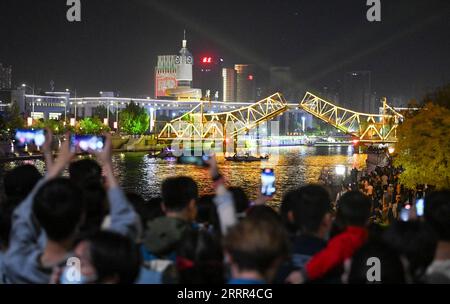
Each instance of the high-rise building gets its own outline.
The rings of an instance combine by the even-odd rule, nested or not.
[[[12,67],[10,66],[4,66],[1,62],[0,64],[0,89],[11,89],[12,87]]]
[[[199,62],[195,65],[195,81],[194,79],[195,86],[201,89],[204,97],[208,99],[214,100],[223,98],[223,90],[222,69],[223,59],[219,58],[216,56],[205,55],[205,56],[199,58]]]
[[[177,87],[177,76],[176,55],[162,55],[158,56],[157,65],[155,69],[155,98],[163,97],[166,96],[166,89],[172,89]]]
[[[187,41],[184,35],[182,42],[182,48],[179,53],[179,55],[170,55],[158,56],[158,62],[155,71],[155,98],[166,98],[182,100],[183,99],[194,99],[196,100],[201,98],[201,90],[192,88],[193,76],[193,68],[194,60],[192,55],[187,48]]]
[[[175,57],[177,86],[178,87],[192,88],[193,73],[192,70],[194,62],[193,56],[192,55],[187,48],[187,40],[184,34],[184,38],[182,42],[182,48],[179,53],[179,55]]]
[[[254,73],[253,66],[248,64],[235,64],[236,78],[236,102],[250,102],[255,101],[256,97],[255,87],[255,77]]]
[[[223,91],[223,101],[226,102],[231,102],[236,101],[236,71],[232,68],[224,68],[222,69]]]
[[[355,111],[367,113],[373,113],[375,109],[374,99],[372,95],[371,71],[353,71],[345,74],[343,88],[343,95],[340,104],[345,107]]]

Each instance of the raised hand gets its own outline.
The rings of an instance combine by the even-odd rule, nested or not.
[[[48,169],[47,174],[47,178],[51,179],[56,177],[59,176],[73,158],[75,154],[72,150],[71,152],[70,143],[70,134],[68,131],[65,135],[65,139],[62,144],[57,157],[52,166]]]

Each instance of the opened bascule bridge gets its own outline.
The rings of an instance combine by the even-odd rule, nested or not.
[[[185,140],[196,140],[207,141],[226,140],[230,138],[235,138],[240,135],[246,135],[249,131],[289,110],[290,106],[281,93],[277,93],[247,106],[230,111],[215,113],[205,113],[204,109],[208,102],[201,102],[191,110],[165,124],[159,134],[158,139],[162,141]],[[303,98],[299,103],[298,108],[333,126],[345,134],[351,135],[352,139],[367,144],[380,144],[395,143],[397,139],[397,127],[404,117],[388,104],[385,98],[382,99],[383,109],[382,114],[373,114],[356,112],[336,105],[307,91]]]

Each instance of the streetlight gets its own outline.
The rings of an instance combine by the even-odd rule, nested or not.
[[[31,115],[33,118],[34,114],[34,96],[35,94],[34,87],[31,87],[27,85],[24,82],[21,86],[24,88],[30,88],[32,91],[33,96],[32,99],[32,110]]]
[[[77,113],[77,101],[76,103],[77,97],[77,93],[76,89],[73,90],[74,94],[74,101],[75,107],[74,116],[76,121],[77,116],[75,115],[77,115],[76,111]],[[71,90],[67,88],[66,87],[66,92],[72,93],[71,92]],[[69,94],[69,101],[70,103],[70,99],[71,99]]]

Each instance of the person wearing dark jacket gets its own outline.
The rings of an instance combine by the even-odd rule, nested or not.
[[[340,226],[344,227],[344,230],[330,240],[325,248],[312,257],[301,271],[294,272],[288,277],[287,281],[291,283],[303,283],[307,281],[313,281],[324,277],[331,272],[342,266],[347,259],[351,258],[356,251],[367,241],[368,235],[367,226],[369,222],[370,210],[370,200],[364,195],[357,191],[351,191],[343,195],[340,201],[336,220]]]

